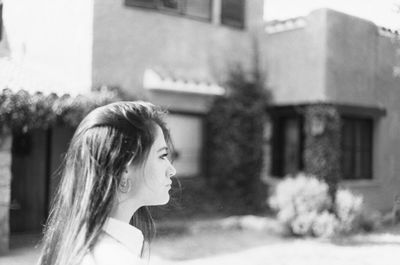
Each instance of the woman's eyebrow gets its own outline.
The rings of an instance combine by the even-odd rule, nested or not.
[[[168,147],[164,147],[160,148],[157,152],[164,151],[162,150],[168,151],[169,150]]]

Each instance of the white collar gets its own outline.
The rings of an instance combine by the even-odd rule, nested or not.
[[[108,217],[102,229],[109,235],[126,247],[135,255],[140,256],[142,250],[144,239],[143,234],[140,230],[133,226],[127,223],[118,220],[114,218]]]

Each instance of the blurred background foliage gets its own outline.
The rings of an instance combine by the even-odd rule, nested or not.
[[[29,131],[35,129],[46,129],[57,124],[60,125],[67,125],[75,128],[83,118],[87,114],[94,108],[116,101],[121,100],[121,96],[117,88],[101,87],[87,94],[74,96],[67,94],[60,96],[54,93],[46,95],[39,92],[32,94],[25,90],[14,91],[9,89],[4,89],[0,95],[0,114],[1,134],[13,132],[15,134],[27,133]]]
[[[266,119],[266,109],[270,101],[270,96],[267,89],[263,85],[262,79],[257,72],[249,74],[244,72],[240,66],[231,67],[225,86],[228,90],[227,95],[216,99],[206,119],[207,134],[206,139],[206,159],[207,169],[206,180],[209,188],[217,192],[218,196],[224,201],[224,207],[229,209],[231,213],[241,214],[259,212],[265,209],[264,203],[267,190],[260,179],[263,163],[263,132]]]
[[[328,104],[314,104],[306,107],[303,112],[305,123],[305,132],[304,161],[304,171],[319,178],[328,184],[328,192],[333,202],[335,199],[336,191],[338,183],[341,178],[340,162],[342,150],[341,149],[341,127],[342,125],[339,113],[335,106]]]
[[[333,201],[329,193],[329,186],[325,181],[313,175],[307,175],[300,172],[298,175],[286,178],[276,186],[275,193],[270,197],[269,202],[272,208],[276,210],[278,219],[286,228],[289,235],[302,236],[327,237],[331,237],[339,235],[348,235],[357,232],[368,232],[378,228],[381,224],[381,217],[377,212],[369,211],[365,208],[362,196],[355,194],[349,190],[338,188],[335,195],[335,200]]]

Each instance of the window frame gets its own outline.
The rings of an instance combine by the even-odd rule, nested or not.
[[[245,29],[246,27],[245,23],[246,19],[246,1],[244,0],[221,0],[221,4],[220,21],[221,25],[223,25],[239,29]],[[230,5],[229,1],[233,2],[234,1],[240,1],[239,5],[240,5],[239,9],[241,10],[241,21],[236,21],[238,20],[231,18],[233,17],[224,17],[224,9],[226,9],[226,7],[224,7],[224,1],[226,1],[225,5]]]
[[[186,13],[182,14],[186,17],[193,19],[207,22],[211,22],[212,20],[213,2],[214,0],[206,0],[209,1],[208,12],[208,17],[206,18],[194,15],[190,15]],[[187,0],[185,2],[185,12],[187,12]]]
[[[157,11],[163,14],[167,14],[169,15],[186,17],[195,20],[206,22],[210,22],[212,21],[212,17],[213,1],[216,1],[214,0],[206,0],[209,1],[208,12],[208,17],[204,17],[188,14],[186,13],[187,7],[187,1],[189,0],[177,0],[178,2],[178,7],[177,9],[165,7],[162,6],[160,2],[162,0],[149,0],[149,4],[147,4],[135,3],[135,0],[125,0],[125,5],[131,7],[135,7]]]
[[[341,130],[341,159],[340,164],[342,180],[345,181],[373,181],[373,173],[374,167],[373,163],[374,159],[373,155],[374,149],[374,130],[375,122],[372,117],[359,116],[346,114],[341,116],[342,125]],[[351,144],[346,144],[345,134],[344,130],[345,130],[346,123],[352,126],[350,134],[351,139],[347,142]],[[351,173],[345,172],[347,167],[345,161],[348,151],[350,154],[350,168]],[[363,137],[367,142],[367,146],[363,147]],[[365,129],[369,131],[366,133]]]
[[[205,144],[207,141],[207,137],[206,120],[206,115],[207,114],[190,111],[178,110],[174,109],[170,109],[169,112],[170,115],[181,116],[198,119],[201,121],[202,128],[201,135],[202,133],[202,138],[201,140],[203,144],[201,146],[199,161],[198,160],[199,166],[199,170],[198,174],[194,174],[184,175],[177,173],[177,177],[181,179],[192,179],[204,176],[206,174],[207,170],[207,163],[206,159],[207,155],[207,145]],[[179,157],[179,151],[177,154],[173,154],[173,156],[178,155]],[[179,150],[174,150],[175,153]]]
[[[304,159],[303,161],[305,135],[303,130],[304,124],[304,117],[295,111],[296,110],[290,111],[288,110],[281,113],[276,113],[271,117],[272,123],[272,155],[271,172],[274,177],[280,178],[284,178],[288,174],[292,174],[284,172],[286,167],[285,162],[285,158],[286,142],[284,137],[286,129],[285,125],[285,121],[292,119],[296,119],[299,125],[298,128],[298,140],[299,138],[298,147],[298,157],[297,172],[301,172],[304,168]]]
[[[134,0],[125,0],[124,3],[127,6],[132,7],[136,7],[148,9],[157,9],[156,0],[148,0],[144,2],[137,2]]]
[[[370,185],[373,183],[376,183],[376,179],[374,177],[374,172],[375,168],[374,166],[375,162],[374,151],[376,147],[376,131],[379,124],[379,120],[383,117],[387,115],[387,111],[386,108],[379,107],[375,106],[359,105],[345,104],[335,104],[341,118],[346,117],[350,117],[362,119],[370,119],[372,122],[372,134],[371,138],[372,138],[371,146],[372,150],[371,151],[372,155],[371,162],[371,172],[372,176],[371,179],[364,179],[366,178],[358,179],[346,179],[342,177],[342,181],[349,184],[357,184],[362,183]],[[340,163],[341,171],[342,173],[342,160]],[[341,152],[341,157],[343,154]]]
[[[162,5],[162,0],[156,0],[156,9],[160,11],[161,12],[171,14],[183,14],[184,10],[184,8],[186,0],[176,0],[177,4],[177,8],[176,9],[174,8],[166,7]]]
[[[370,139],[370,151],[371,155],[369,160],[371,167],[370,171],[371,173],[371,178],[360,178],[356,179],[354,178],[348,179],[341,178],[341,181],[349,184],[353,183],[358,185],[360,183],[366,183],[367,185],[376,184],[376,180],[374,177],[375,166],[374,168],[376,158],[374,152],[377,144],[376,131],[379,124],[379,120],[387,114],[387,110],[381,107],[360,105],[324,103],[333,106],[337,109],[340,118],[347,117],[358,119],[366,119],[372,121],[372,127]],[[283,150],[284,148],[279,139],[282,135],[281,131],[277,130],[277,119],[283,117],[297,115],[304,119],[303,115],[302,115],[304,108],[314,104],[300,104],[296,105],[287,105],[271,106],[266,109],[272,122],[272,136],[270,142],[272,151],[271,156],[271,162],[269,170],[272,177],[281,178],[283,174],[281,174],[283,166],[278,165],[283,162],[278,159],[283,156],[279,154],[279,148]],[[343,165],[341,159],[339,162],[340,172],[342,172]],[[340,148],[339,155],[343,156],[343,151]],[[304,141],[306,136],[303,130],[304,138],[300,138]],[[341,127],[339,134],[342,134],[342,129]],[[341,139],[340,146],[341,147],[343,139]],[[304,151],[304,146],[305,142],[303,142],[303,153]],[[304,152],[302,158],[304,159]],[[303,168],[304,166],[304,161],[303,162]]]

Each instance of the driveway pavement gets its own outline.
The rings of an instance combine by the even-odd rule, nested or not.
[[[193,260],[179,261],[166,260],[153,255],[149,265],[222,265],[226,264],[233,265],[251,264],[256,265],[352,265],[398,265],[400,261],[400,235],[391,233],[381,233],[372,235],[358,236],[332,243],[328,241],[311,239],[300,239],[283,241],[234,253],[227,254]],[[8,255],[0,257],[0,265],[23,265],[34,264],[37,259],[39,251],[33,247],[35,240],[37,241],[37,237],[33,236],[29,236],[24,240],[20,240],[20,246],[14,246],[14,248]]]
[[[161,260],[154,260],[149,264],[156,265],[198,265],[202,264],[213,265],[219,265],[223,264],[236,265],[248,264],[257,265],[379,265],[383,264],[386,265],[399,264],[400,237],[397,237],[395,241],[390,241],[386,242],[348,245],[337,245],[329,243],[307,240],[298,240],[291,242],[279,243],[235,253],[208,258],[178,262],[168,262]]]

